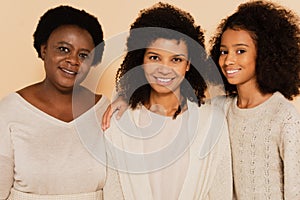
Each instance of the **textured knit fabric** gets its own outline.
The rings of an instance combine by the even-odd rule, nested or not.
[[[12,189],[22,193],[41,195],[74,195],[84,193],[89,193],[103,190],[107,193],[112,192],[118,194],[120,186],[116,185],[118,181],[109,179],[119,177],[114,175],[108,175],[108,169],[91,155],[82,143],[79,132],[87,137],[95,135],[101,138],[100,126],[96,127],[96,133],[92,121],[84,119],[90,118],[94,118],[97,122],[101,117],[108,104],[108,100],[104,97],[92,108],[71,122],[64,122],[46,114],[29,103],[17,93],[12,93],[0,101],[0,107],[0,200],[7,199]],[[106,188],[108,182],[110,188]]]
[[[300,199],[300,117],[298,112],[294,106],[277,91],[266,101],[260,105],[249,109],[241,109],[237,107],[237,98],[227,100],[227,104],[228,122],[231,142],[233,163],[234,187],[237,199],[242,200],[252,199],[262,200],[269,199],[273,200],[288,199],[286,200]]]
[[[128,109],[119,120],[112,119],[110,128],[106,131],[107,143],[111,151],[112,158],[111,162],[119,171],[120,179],[125,199],[136,200],[145,199],[154,200],[161,200],[165,199],[174,200],[207,200],[232,199],[232,178],[231,157],[227,123],[224,115],[220,110],[216,109],[209,105],[203,105],[199,108],[195,103],[188,102],[188,110],[181,114],[174,120],[170,117],[162,116],[151,112],[143,106],[134,110]]]

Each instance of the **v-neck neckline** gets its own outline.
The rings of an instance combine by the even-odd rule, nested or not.
[[[43,118],[51,121],[58,124],[65,126],[71,126],[79,119],[83,116],[90,112],[92,111],[90,110],[96,109],[103,104],[105,96],[100,97],[102,98],[93,106],[77,117],[70,121],[69,122],[61,120],[41,110],[29,102],[16,92],[14,93],[11,94],[15,96],[16,96],[18,100],[19,101],[28,108],[29,108],[30,111],[33,112],[38,115],[43,117]]]

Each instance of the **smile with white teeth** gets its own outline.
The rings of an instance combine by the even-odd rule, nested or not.
[[[237,69],[233,69],[235,70],[226,70],[226,73],[229,74],[237,73],[239,70]]]
[[[173,79],[169,78],[157,78],[159,77],[155,78],[160,82],[166,83],[171,81]]]
[[[64,68],[60,68],[61,70],[68,74],[72,75],[76,75],[77,73],[78,72],[71,71]]]

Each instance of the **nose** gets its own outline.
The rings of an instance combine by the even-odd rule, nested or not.
[[[228,53],[225,59],[225,65],[231,65],[235,64],[236,58],[233,54]]]
[[[77,54],[78,53],[72,52],[69,54],[68,55],[66,59],[66,62],[70,64],[75,66],[79,66],[80,64],[79,58]]]
[[[172,70],[173,69],[169,66],[168,65],[167,63],[163,63],[161,64],[160,64],[158,68],[158,72],[165,75],[170,73]]]

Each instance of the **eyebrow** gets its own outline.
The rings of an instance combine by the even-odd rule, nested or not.
[[[146,54],[152,54],[159,55],[159,54],[151,51],[147,51],[149,52],[146,52]]]
[[[243,46],[248,47],[249,47],[249,45],[242,43],[237,43],[239,44],[234,44],[233,47]],[[221,43],[220,47],[226,47],[226,45],[222,45]]]
[[[145,54],[149,54],[160,55],[160,54],[155,52],[149,51]],[[187,58],[188,57],[184,54],[175,54],[172,56],[182,56]],[[168,52],[169,52],[169,51],[168,50]],[[172,52],[171,51],[171,53],[172,53]]]

